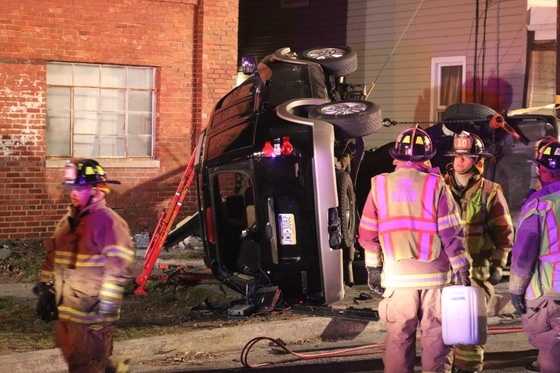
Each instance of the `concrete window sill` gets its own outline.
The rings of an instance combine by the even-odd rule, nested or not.
[[[95,158],[104,168],[160,168],[160,161],[152,159],[136,159],[132,158],[124,159],[102,158]],[[46,159],[46,168],[63,168],[67,160],[67,159]]]

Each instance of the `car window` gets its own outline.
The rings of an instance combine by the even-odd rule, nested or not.
[[[289,100],[296,98],[304,98],[311,97],[312,93],[310,87],[308,69],[307,65],[301,64],[275,63],[276,64],[271,64],[272,74],[269,84],[268,93],[269,91],[268,102],[271,107],[274,107]]]

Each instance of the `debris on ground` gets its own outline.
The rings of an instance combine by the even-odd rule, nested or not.
[[[0,242],[0,282],[4,283],[25,282],[35,282],[38,277],[39,271],[45,257],[45,253],[42,244],[41,240],[8,240]]]

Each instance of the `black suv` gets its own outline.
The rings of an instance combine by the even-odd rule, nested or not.
[[[356,226],[355,182],[364,150],[363,136],[369,135],[381,127],[381,112],[375,104],[361,99],[362,92],[345,83],[344,76],[356,70],[358,60],[350,48],[317,48],[305,51],[299,55],[286,48],[277,51],[260,62],[255,73],[216,104],[209,125],[200,138],[196,164],[198,172],[197,184],[206,262],[218,279],[250,298],[263,287],[278,287],[287,299],[294,301],[310,301],[329,304],[344,297],[344,282],[352,284],[352,264]]]

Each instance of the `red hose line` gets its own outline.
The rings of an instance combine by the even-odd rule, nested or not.
[[[383,343],[378,343],[365,345],[349,348],[344,348],[326,352],[312,353],[300,353],[293,351],[287,347],[286,343],[280,339],[276,339],[264,336],[252,338],[243,348],[240,359],[243,366],[247,368],[256,368],[278,364],[273,362],[267,362],[254,364],[250,364],[248,360],[248,356],[252,348],[258,343],[262,341],[267,341],[279,347],[285,352],[297,358],[295,361],[300,360],[310,360],[334,357],[349,356],[358,356],[367,354],[366,351],[371,350],[369,353],[381,353],[385,350]],[[488,335],[512,334],[524,332],[522,326],[501,326],[497,325],[488,327]]]

